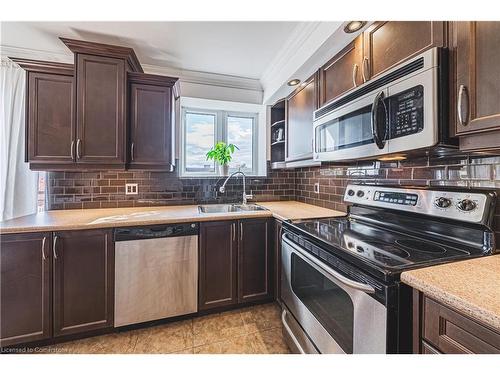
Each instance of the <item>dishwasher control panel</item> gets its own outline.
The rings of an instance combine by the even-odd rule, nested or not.
[[[187,223],[183,224],[177,224],[159,225],[139,227],[116,228],[114,234],[114,238],[116,242],[123,241],[160,238],[183,236],[198,235],[198,231],[199,227],[197,223]]]

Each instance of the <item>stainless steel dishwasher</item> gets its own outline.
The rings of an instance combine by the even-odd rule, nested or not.
[[[114,323],[116,327],[197,312],[198,258],[198,224],[175,224],[143,227],[119,228],[115,230],[115,294]]]

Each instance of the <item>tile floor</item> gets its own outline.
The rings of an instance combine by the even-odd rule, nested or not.
[[[281,332],[280,309],[275,303],[271,303],[186,320],[153,327],[95,337],[55,345],[39,349],[44,353],[73,354],[124,354],[131,353],[154,354],[280,354],[289,353]]]

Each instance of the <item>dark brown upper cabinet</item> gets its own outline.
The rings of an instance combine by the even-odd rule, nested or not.
[[[454,94],[456,105],[451,109],[455,111],[456,134],[461,135],[471,135],[468,137],[461,137],[460,144],[462,150],[479,150],[500,147],[500,133],[490,131],[500,129],[500,63],[500,22],[454,22],[452,29],[453,39],[452,48],[455,66]]]
[[[174,101],[178,95],[177,78],[138,73],[128,73],[130,138],[129,149],[129,168],[144,169],[159,169],[173,171],[175,162],[174,151],[175,134],[174,113],[175,108]]]
[[[29,162],[31,169],[44,169],[48,166],[56,164],[62,168],[66,167],[71,168],[74,162],[75,130],[73,118],[74,112],[74,72],[73,65],[51,62],[12,58],[11,59],[26,70],[26,144],[25,161]]]
[[[133,168],[140,169],[158,169],[174,171],[174,125],[175,101],[179,96],[179,89],[176,78],[145,74],[132,48],[69,39],[59,38],[74,54],[75,65],[11,58],[28,71],[27,84],[27,104],[26,161],[30,163],[30,168],[37,170],[92,170]]]
[[[315,74],[308,79],[298,88],[288,96],[286,106],[286,133],[287,137],[286,152],[286,161],[295,161],[312,159],[313,149],[313,113],[318,107],[318,95],[317,74]]]
[[[77,131],[76,154],[77,162],[84,164],[97,164],[111,168],[125,168],[126,126],[126,78],[125,61],[122,59],[76,53],[76,123]]]
[[[361,71],[361,66],[363,58],[363,36],[360,35],[340,52],[319,69],[319,107],[327,103],[363,83]]]
[[[76,161],[84,168],[126,169],[127,134],[127,71],[134,71],[143,72],[133,49],[129,48],[63,38],[59,39],[74,53],[76,82],[74,91],[76,100],[76,142],[75,147]]]
[[[248,219],[239,221],[238,270],[238,299],[239,303],[263,300],[273,296],[273,252],[270,247],[271,239],[271,221],[267,219]]]
[[[363,34],[364,39],[363,46],[364,52],[363,59],[361,63],[361,73],[364,81],[372,79],[405,60],[415,56],[424,51],[433,47],[447,46],[447,22],[439,21],[379,21],[371,25]]]
[[[32,341],[42,340],[51,337],[52,331],[51,286],[51,233],[32,233],[26,234],[2,235],[0,251],[0,318],[0,347]]]
[[[54,299],[54,336],[59,336],[105,328],[113,326],[114,308],[114,249],[111,230],[81,230],[73,231],[55,232],[52,244]]]
[[[238,301],[237,281],[238,230],[237,221],[221,221],[217,222],[206,222],[200,223],[199,249],[199,310],[206,310],[219,307],[236,305]]]

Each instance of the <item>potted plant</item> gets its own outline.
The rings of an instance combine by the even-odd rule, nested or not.
[[[229,174],[229,163],[232,159],[232,155],[236,149],[240,150],[236,145],[232,144],[227,144],[224,142],[219,142],[206,154],[207,160],[213,160],[216,162],[216,166],[218,174],[226,176]]]

